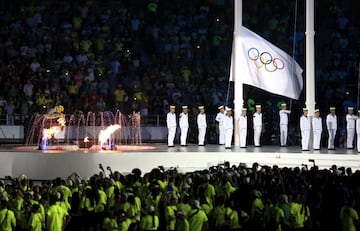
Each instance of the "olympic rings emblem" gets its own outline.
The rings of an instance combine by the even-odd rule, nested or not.
[[[274,58],[270,53],[266,51],[261,53],[260,52],[257,48],[251,47],[253,48],[248,49],[248,58],[253,61],[254,61],[255,66],[259,69],[263,67],[264,67],[266,71],[270,72],[274,72],[277,70],[282,70],[285,68],[285,64],[281,59],[276,57]]]

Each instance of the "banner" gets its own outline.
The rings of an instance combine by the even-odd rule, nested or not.
[[[272,93],[288,97],[294,99],[299,99],[303,86],[302,69],[294,59],[279,48],[243,26],[240,34],[241,48],[237,55],[232,52],[230,75],[230,81],[240,81],[241,83],[250,85]],[[240,75],[233,78],[233,68],[234,54],[240,61]]]

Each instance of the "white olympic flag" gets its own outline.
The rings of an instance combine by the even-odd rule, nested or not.
[[[303,86],[302,69],[294,59],[279,48],[243,26],[240,35],[241,47],[235,58],[239,60],[239,65],[240,76],[233,77],[233,69],[234,53],[232,54],[230,72],[230,81],[238,81],[264,90],[276,94],[297,100],[302,92]]]

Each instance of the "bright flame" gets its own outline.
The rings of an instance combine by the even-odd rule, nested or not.
[[[121,128],[121,126],[117,124],[113,125],[111,125],[106,128],[105,130],[101,130],[99,134],[99,140],[101,148],[103,148],[103,144],[105,144],[108,140],[110,138],[111,134],[115,132],[116,130]]]
[[[60,133],[62,129],[60,126],[52,126],[54,127],[50,127],[49,129],[44,128],[43,131],[43,139],[45,138],[50,139],[54,136],[56,135],[54,134]]]
[[[87,136],[84,138],[84,142],[87,142],[85,143],[90,142],[89,138]]]

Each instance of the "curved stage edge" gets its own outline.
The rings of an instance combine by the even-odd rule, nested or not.
[[[40,150],[36,147],[28,146],[12,146],[0,147],[0,178],[7,176],[11,176],[15,177],[24,174],[31,179],[42,180],[47,180],[59,177],[65,178],[75,171],[83,178],[87,178],[100,171],[99,166],[100,162],[106,168],[108,165],[114,171],[118,171],[124,174],[130,173],[132,169],[139,168],[143,173],[151,171],[154,167],[162,166],[166,169],[173,167],[177,168],[179,172],[184,172],[207,169],[209,167],[229,161],[231,165],[237,165],[243,163],[250,167],[255,161],[262,165],[285,167],[301,167],[304,165],[311,167],[314,163],[321,169],[329,168],[333,165],[340,167],[349,167],[355,170],[360,170],[360,157],[356,150],[350,150],[341,148],[334,150],[330,150],[324,149],[320,151],[302,151],[297,147],[292,146],[288,147],[269,146],[240,148],[225,149],[225,146],[213,145],[199,146],[192,144],[185,147],[177,146],[169,148],[164,144],[144,144],[140,145],[127,145],[117,146],[116,150],[100,151],[96,148],[60,147],[46,150]]]

